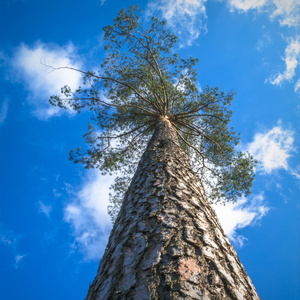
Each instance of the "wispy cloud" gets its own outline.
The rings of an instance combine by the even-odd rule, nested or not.
[[[299,169],[300,169],[298,165],[298,171],[296,170],[291,170],[291,174],[297,178],[299,181],[300,179],[300,174]]]
[[[293,26],[297,27],[300,23],[300,4],[299,0],[273,0],[271,2],[275,8],[272,12],[271,17],[273,19],[278,19],[281,25]]]
[[[295,87],[295,92],[300,93],[300,79],[298,79],[296,83],[294,89]]]
[[[280,25],[284,26],[295,27],[299,25],[300,21],[300,4],[299,0],[239,0],[227,0],[231,10],[237,10],[241,12],[246,12],[250,10],[255,10],[260,13],[264,13],[268,14],[271,20],[279,20]]]
[[[256,47],[257,51],[262,52],[265,47],[271,43],[271,38],[269,33],[267,32],[266,31],[263,35],[263,37],[256,43]],[[263,27],[265,28],[264,25]]]
[[[47,205],[45,204],[41,201],[39,201],[39,212],[46,215],[49,219],[50,215],[51,210],[52,212],[52,207],[51,205]]]
[[[16,50],[14,57],[12,58],[11,63],[14,73],[14,80],[16,79],[23,84],[28,93],[28,101],[34,108],[33,114],[42,120],[44,120],[61,114],[62,110],[56,107],[51,106],[48,101],[50,96],[54,94],[60,94],[60,88],[65,85],[68,85],[72,88],[77,88],[80,84],[81,76],[79,73],[70,70],[62,69],[51,72],[44,64],[56,67],[62,67],[67,66],[76,68],[80,68],[81,64],[74,45],[70,43],[65,46],[52,45],[39,42],[31,47],[25,44],[21,44]]]
[[[300,36],[298,36],[294,39],[292,38],[288,39],[288,44],[285,50],[285,54],[283,58],[282,58],[285,63],[286,67],[285,71],[275,76],[274,76],[267,80],[272,84],[277,85],[281,85],[282,81],[294,79],[293,78],[295,75],[295,70],[300,63]],[[298,82],[297,81],[295,88],[295,90],[297,90],[297,86]]]
[[[278,21],[281,26],[295,27],[296,29],[300,24],[300,0],[233,0],[227,0],[231,11],[247,12],[252,11],[259,13],[263,13],[269,16],[272,21]],[[295,71],[300,62],[300,36],[297,35],[293,38],[288,38],[287,40],[288,44],[285,50],[283,59],[286,66],[286,70],[270,77],[265,81],[275,85],[280,85],[284,81],[288,80],[289,81],[293,79],[296,74]],[[261,39],[257,45],[257,49],[260,51],[264,45]],[[295,91],[299,90],[299,85],[295,84]]]
[[[58,198],[62,196],[62,194],[55,189],[53,189],[53,194],[55,198]]]
[[[17,239],[15,235],[10,232],[5,232],[2,230],[1,229],[0,236],[0,243],[5,246],[9,246],[13,248],[15,248],[17,241]]]
[[[14,265],[15,269],[18,269],[20,265],[21,261],[22,259],[23,261],[23,258],[27,255],[23,254],[25,255],[16,255],[14,259],[15,261]]]
[[[205,4],[206,0],[157,0],[149,2],[147,9],[147,14],[151,16],[156,16],[159,12],[173,30],[176,35],[180,37],[180,42],[183,44],[191,45],[193,41],[197,39],[202,31],[206,32],[206,17],[207,19]]]
[[[262,194],[258,195],[253,195],[247,198],[241,198],[235,203],[227,203],[226,205],[218,204],[213,204],[213,207],[216,212],[223,229],[225,233],[231,241],[242,247],[246,239],[247,238],[237,233],[239,230],[248,226],[256,224],[258,220],[265,216],[270,209],[266,203]]]
[[[14,256],[12,266],[17,269],[19,266],[21,261],[26,255],[27,254],[22,254],[22,255],[17,253],[17,246],[19,238],[14,232],[7,230],[5,230],[3,225],[1,223],[0,226],[0,245],[10,248],[10,250]]]
[[[235,9],[240,10],[245,12],[249,10],[258,9],[260,9],[268,4],[269,1],[267,0],[228,0],[228,2],[230,6],[231,9]]]
[[[73,198],[65,208],[64,213],[65,221],[71,225],[74,238],[73,248],[79,249],[83,253],[86,260],[98,260],[102,255],[105,249],[108,239],[110,231],[112,226],[110,217],[107,212],[107,207],[109,204],[108,195],[109,197],[109,187],[113,182],[113,178],[106,176],[101,176],[100,171],[89,171],[87,178],[79,192],[75,194]]]
[[[279,120],[278,125],[269,130],[256,134],[253,141],[247,145],[246,149],[259,161],[260,165],[259,169],[266,173],[270,173],[274,170],[283,169],[291,171],[288,164],[288,160],[292,155],[292,153],[296,151],[294,145],[294,131],[289,129],[284,129],[280,121]]]
[[[4,99],[4,100],[1,105],[0,110],[0,124],[4,123],[5,120],[7,115],[8,109],[8,99]]]

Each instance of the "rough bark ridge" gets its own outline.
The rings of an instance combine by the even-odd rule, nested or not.
[[[207,200],[200,180],[191,169],[188,158],[180,146],[176,134],[168,120],[159,118],[155,132],[140,162],[135,175],[125,197],[123,205],[110,236],[106,250],[99,267],[97,275],[88,292],[86,300],[123,299],[134,299],[138,300],[149,299],[259,299],[254,287],[239,260],[235,251],[225,235],[212,208]]]

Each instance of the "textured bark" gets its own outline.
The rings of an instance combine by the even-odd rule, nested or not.
[[[123,299],[242,299],[259,299],[254,287],[239,260],[235,251],[225,235],[214,211],[207,200],[200,180],[190,167],[188,158],[180,146],[175,132],[168,121],[164,118],[160,118],[153,136],[139,164],[137,171],[125,196],[123,205],[111,233],[105,253],[102,259],[95,279],[88,292],[86,300]]]

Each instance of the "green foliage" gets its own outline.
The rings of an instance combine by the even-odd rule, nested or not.
[[[234,96],[233,92],[225,93],[216,88],[208,87],[200,93],[197,87],[197,75],[195,67],[198,60],[191,57],[187,59],[180,58],[171,50],[178,39],[166,29],[165,22],[153,17],[148,28],[143,28],[138,16],[139,12],[138,7],[132,6],[127,10],[121,10],[113,24],[104,28],[107,54],[98,72],[76,70],[84,74],[83,85],[73,92],[66,86],[62,88],[62,96],[52,96],[49,102],[63,108],[72,108],[80,112],[83,108],[95,112],[84,139],[89,146],[86,152],[80,148],[70,153],[70,158],[76,162],[81,162],[88,168],[99,168],[103,174],[119,173],[113,188],[114,192],[111,196],[110,214],[114,216],[136,168],[141,155],[154,129],[159,116],[168,117],[179,137],[182,146],[189,155],[193,167],[207,187],[210,201],[233,201],[243,194],[248,195],[254,178],[253,169],[257,162],[248,154],[235,151],[239,141],[239,135],[229,126],[233,112],[229,109]]]

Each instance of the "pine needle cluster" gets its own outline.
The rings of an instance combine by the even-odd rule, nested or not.
[[[165,22],[152,17],[149,27],[143,28],[138,7],[132,6],[127,10],[122,9],[112,24],[104,28],[105,49],[107,53],[98,72],[90,71],[74,70],[83,73],[83,85],[73,92],[68,86],[62,87],[62,95],[50,97],[51,104],[64,108],[71,108],[79,112],[84,109],[92,111],[93,117],[84,139],[89,146],[85,152],[80,148],[70,151],[70,158],[76,163],[81,162],[88,168],[98,168],[105,174],[117,173],[118,175],[112,188],[110,212],[113,219],[116,215],[124,194],[136,169],[139,160],[154,130],[158,118],[162,116],[168,118],[177,134],[183,148],[189,156],[193,167],[200,177],[207,190],[209,201],[214,202],[234,201],[242,195],[248,196],[254,177],[254,169],[256,162],[251,155],[236,150],[240,137],[230,125],[232,113],[230,106],[234,96],[234,92],[225,93],[217,88],[206,87],[203,91],[199,91],[196,68],[199,59],[191,58],[185,59],[181,58],[172,50],[178,38],[167,29]]]

